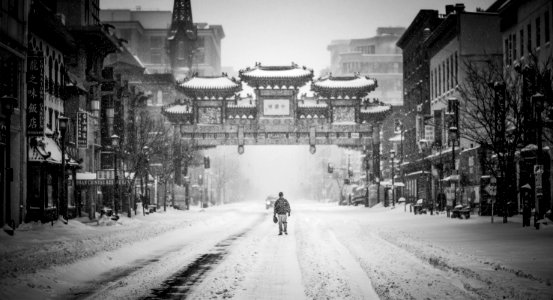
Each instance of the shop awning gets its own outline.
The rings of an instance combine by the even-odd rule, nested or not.
[[[40,137],[32,138],[29,144],[28,159],[29,162],[35,162],[57,164],[62,164],[61,158],[62,158],[61,148],[57,141],[51,137],[46,136],[44,137]],[[67,165],[72,166],[77,166],[79,165],[75,160],[70,157],[68,153],[65,153],[65,160]]]
[[[460,180],[460,176],[458,175],[451,175],[443,179],[441,180],[443,181],[458,181]]]

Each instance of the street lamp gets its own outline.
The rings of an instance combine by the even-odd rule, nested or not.
[[[457,138],[458,128],[454,126],[452,126],[448,128],[451,136],[452,150],[452,168],[451,175],[455,175],[456,173],[455,149],[455,146]],[[451,178],[453,181],[454,186],[454,190],[453,207],[457,206],[456,205],[457,191],[456,181],[455,181],[452,176]]]
[[[15,221],[11,219],[11,182],[13,179],[13,171],[11,168],[11,123],[11,116],[15,107],[17,106],[17,99],[12,97],[6,96],[2,96],[0,99],[0,104],[2,108],[2,112],[5,116],[5,125],[6,123],[5,133],[0,133],[1,139],[5,137],[5,141],[6,149],[5,147],[6,159],[5,166],[6,174],[7,175],[3,177],[6,179],[5,185],[5,204],[6,212],[5,214],[6,218],[3,223],[9,222],[13,230],[15,229]],[[10,235],[14,233],[11,231]],[[0,220],[2,217],[0,215]],[[2,226],[5,224],[0,224]]]
[[[395,151],[396,150],[392,149],[390,151],[390,155],[392,167],[391,169],[392,187],[392,204],[394,208],[395,206],[395,185],[394,176],[395,174],[394,169]]]
[[[143,215],[145,215],[145,202],[146,200],[144,188],[144,174],[146,178],[146,190],[148,189],[147,184],[148,186],[148,172],[149,160],[150,148],[147,146],[143,146],[142,150],[142,154],[143,164],[144,165],[142,174],[141,178],[141,199],[143,210]]]
[[[542,133],[542,115],[544,100],[544,95],[537,93],[531,97],[533,108],[536,132],[537,153],[536,158],[537,162],[534,168],[535,172],[535,204],[534,225],[536,229],[539,229],[540,225],[537,221],[542,218],[542,213],[540,207],[541,201],[543,197],[542,183],[542,175],[540,170],[543,170],[543,164]]]
[[[59,125],[59,129],[61,133],[61,154],[62,152],[61,159],[62,169],[61,184],[62,188],[61,193],[61,198],[62,214],[66,221],[68,220],[68,205],[66,189],[66,184],[65,180],[66,176],[66,169],[65,164],[66,166],[65,155],[65,138],[69,119],[61,115],[58,119]]]
[[[115,215],[117,215],[117,205],[121,199],[120,199],[119,195],[118,178],[118,167],[117,156],[119,148],[120,141],[120,137],[118,135],[114,134],[111,137],[111,142],[113,149],[114,161],[114,202],[113,200],[114,205]],[[129,198],[128,216],[130,219],[131,215],[130,202],[130,196]],[[115,198],[118,198],[116,202]]]

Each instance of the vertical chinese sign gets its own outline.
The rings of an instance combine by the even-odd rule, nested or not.
[[[82,148],[86,149],[88,146],[87,142],[88,128],[88,114],[85,112],[78,112],[77,116],[78,118],[77,123],[78,121],[77,128],[77,144],[78,148]]]
[[[27,87],[27,136],[43,136],[44,132],[44,70],[43,57],[40,52],[38,55],[34,55],[28,56]]]

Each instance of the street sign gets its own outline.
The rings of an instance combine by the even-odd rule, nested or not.
[[[490,184],[485,187],[486,192],[491,196],[496,196],[497,192],[497,186],[495,185]]]
[[[536,190],[541,189],[542,187],[542,173],[536,173],[535,176],[535,186]]]

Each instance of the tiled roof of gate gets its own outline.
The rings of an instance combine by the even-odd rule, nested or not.
[[[335,89],[345,89],[350,88],[354,89],[371,88],[375,86],[375,80],[365,76],[360,77],[356,76],[351,77],[328,77],[314,82],[313,85],[320,88]]]
[[[242,74],[243,76],[261,78],[296,78],[307,77],[312,75],[312,71],[306,68],[283,67],[273,66],[260,66],[256,68],[249,70],[248,69],[244,70]]]
[[[219,77],[194,77],[180,84],[181,88],[196,90],[234,90],[232,89],[240,90],[241,86],[240,82],[234,79],[235,78],[231,79],[225,76]]]
[[[171,106],[164,108],[163,107],[163,112],[171,114],[191,114],[192,112],[191,107],[187,105],[179,104]]]

